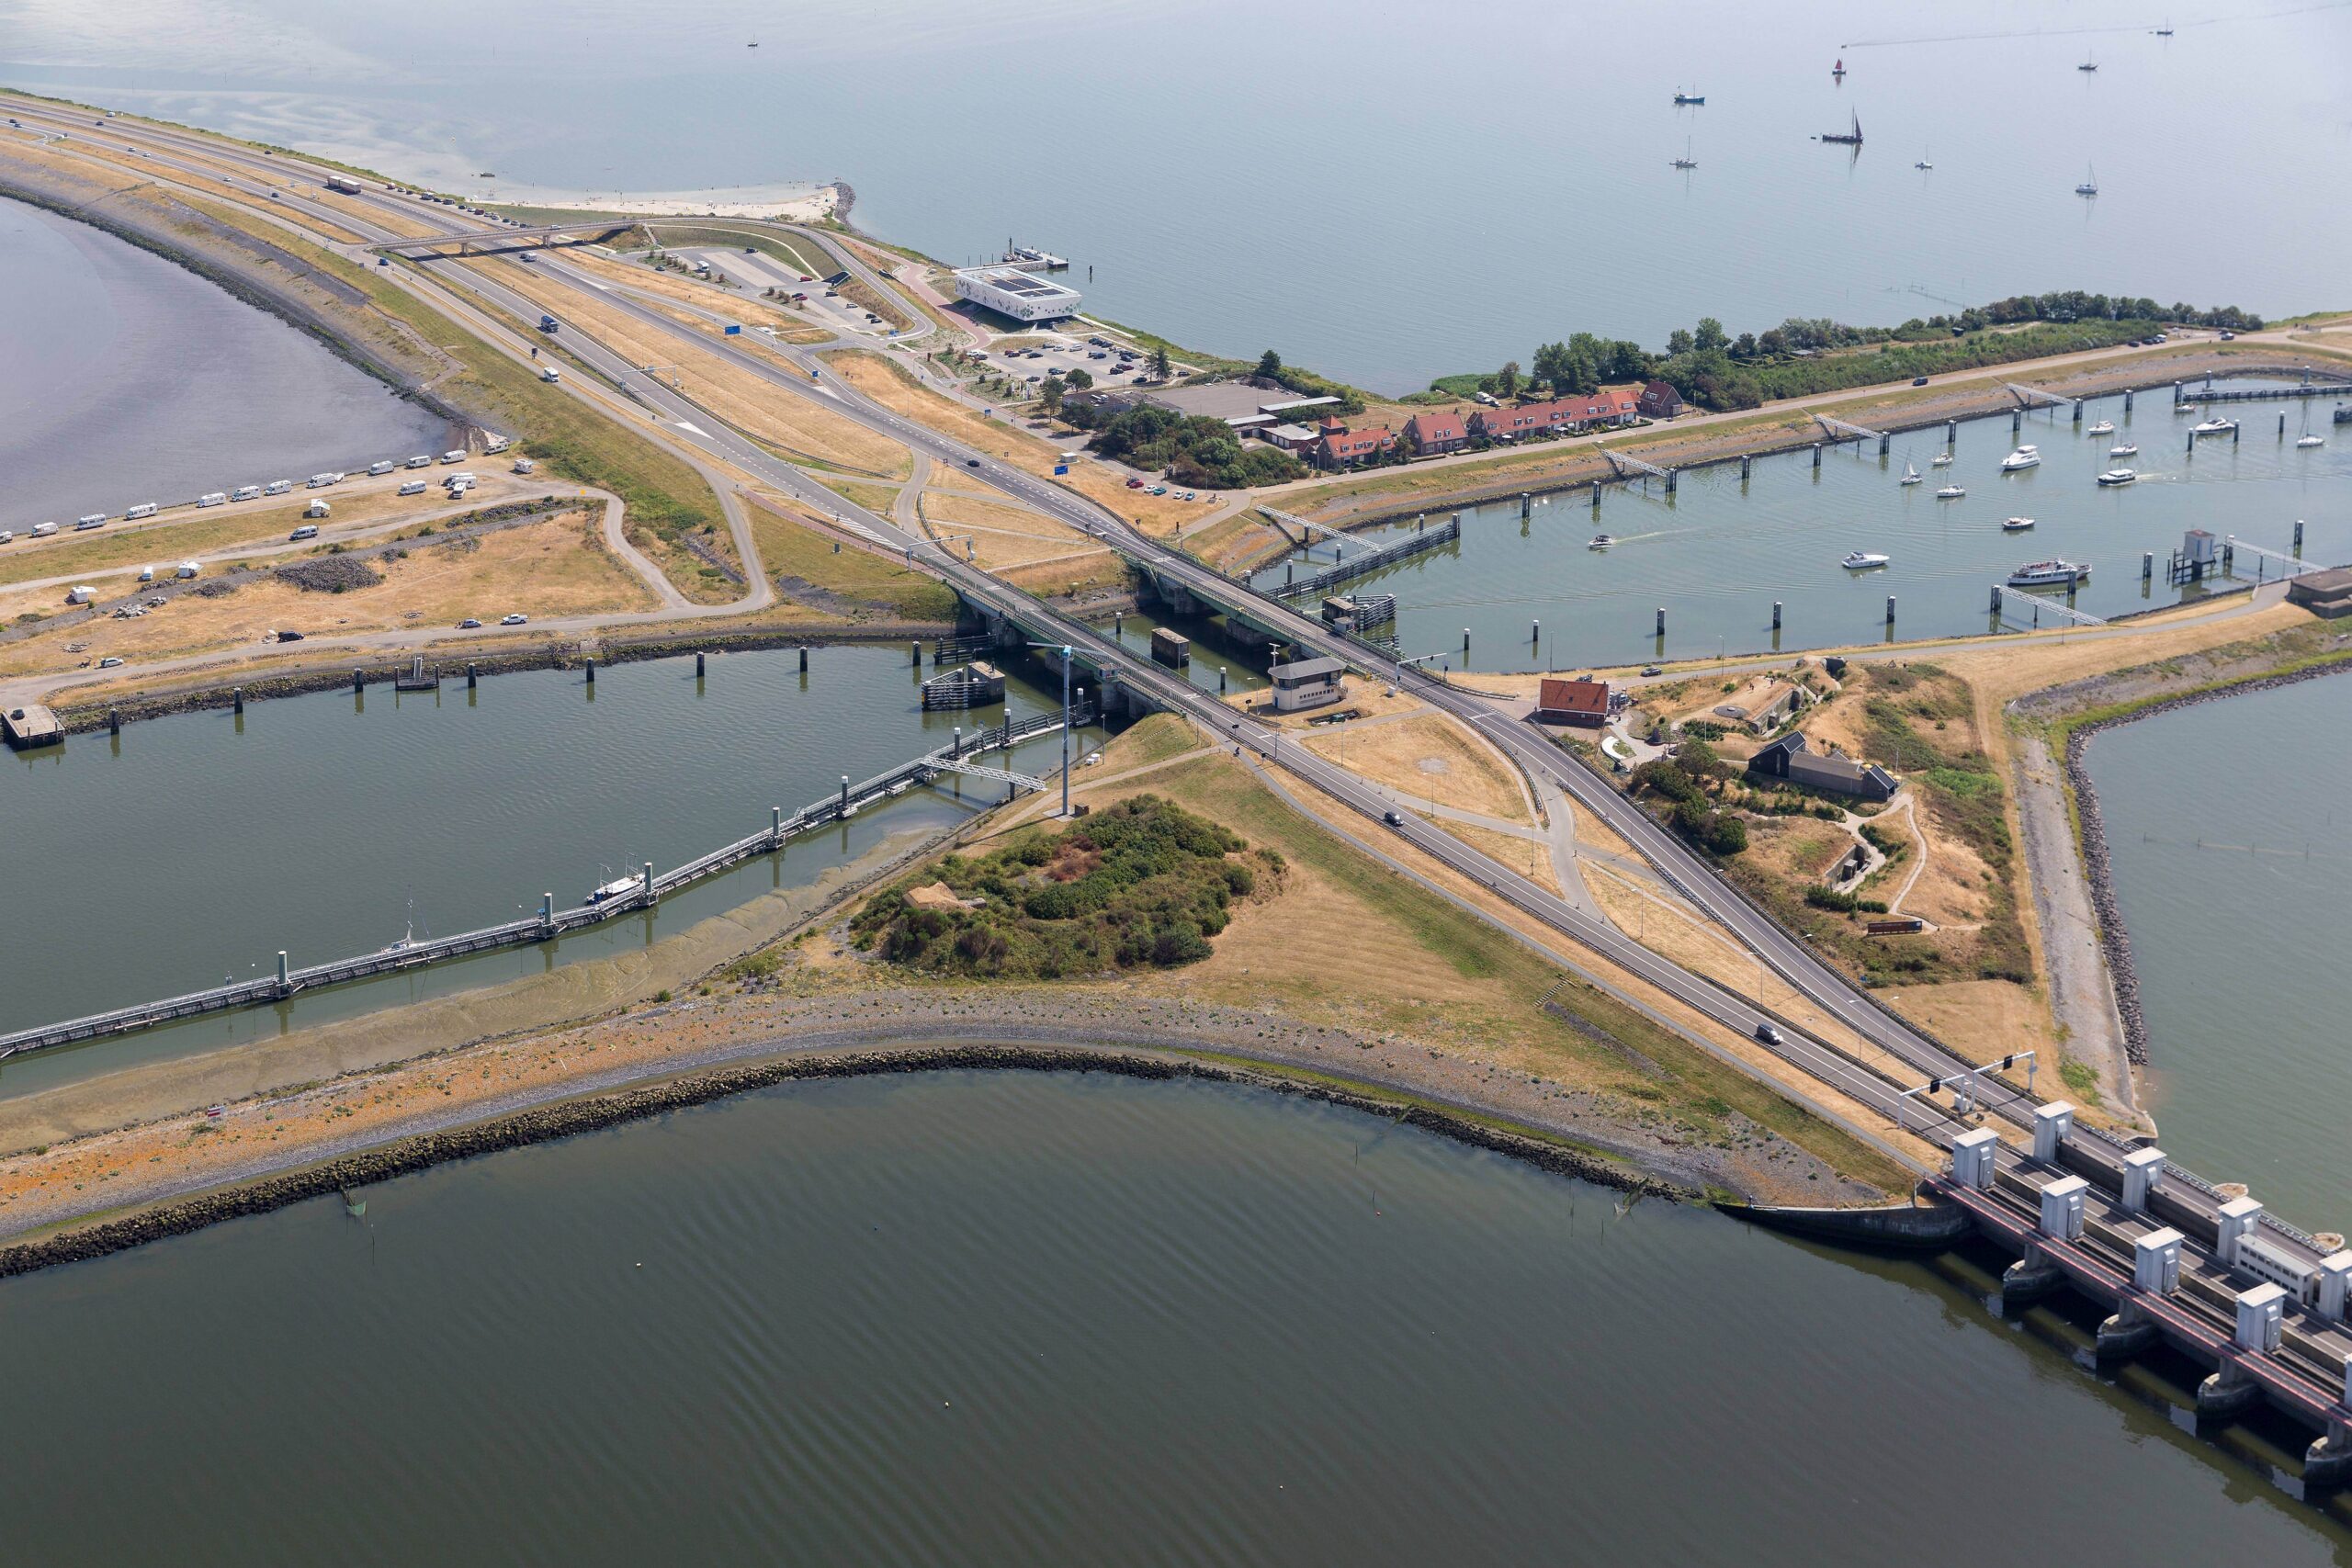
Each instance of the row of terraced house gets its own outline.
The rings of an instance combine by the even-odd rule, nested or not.
[[[1291,447],[1325,469],[1351,468],[1384,459],[1400,446],[1415,457],[1439,456],[1470,447],[1630,425],[1643,419],[1668,419],[1681,412],[1681,400],[1668,382],[1655,380],[1645,385],[1602,388],[1594,392],[1508,405],[1417,412],[1406,422],[1401,434],[1384,425],[1351,428],[1336,418],[1327,418],[1313,434],[1297,429]]]

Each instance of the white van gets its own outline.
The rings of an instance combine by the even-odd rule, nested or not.
[[[398,495],[403,497],[417,495],[425,493],[428,488],[427,483],[421,479],[406,481],[399,487]]]
[[[372,477],[379,477],[393,472],[396,465],[388,459],[371,464],[368,470],[368,474]]]
[[[233,502],[244,502],[258,498],[263,494],[262,488],[258,485],[243,485],[232,491],[230,498]]]
[[[286,536],[288,543],[299,545],[305,539],[316,539],[319,536],[319,531],[313,525],[306,523]]]
[[[85,585],[73,587],[66,597],[66,602],[70,604],[83,605],[93,603],[96,595],[95,588]]]
[[[434,460],[430,455],[418,455],[408,459],[405,466],[412,469],[424,468],[431,466]]]
[[[557,367],[550,365],[542,367],[539,374],[542,381],[548,383],[556,383],[560,381],[560,369]]]
[[[475,487],[475,481],[470,479],[464,479],[454,482],[448,487],[447,495],[450,500],[460,499]]]
[[[292,481],[288,479],[280,479],[267,483],[264,488],[264,495],[268,496],[276,496],[288,493],[292,489]]]
[[[470,471],[461,471],[446,477],[442,482],[447,486],[471,485],[478,483],[478,476]]]
[[[136,504],[128,508],[124,515],[126,521],[145,519],[154,516],[158,510],[157,504],[153,502]]]
[[[461,449],[452,449],[442,454],[440,460],[444,465],[451,465],[460,463],[466,459],[467,453]]]
[[[46,522],[33,527],[29,536],[36,538],[51,536],[58,533],[58,525],[53,522]]]
[[[208,492],[198,498],[197,504],[199,509],[225,505],[229,499],[226,492]]]
[[[307,482],[307,488],[314,489],[329,487],[341,481],[345,476],[340,472],[328,472],[312,475]]]
[[[307,505],[303,514],[307,518],[323,518],[331,515],[331,506],[326,501],[322,499],[313,501]]]
[[[88,530],[102,526],[108,521],[107,514],[88,514],[77,519],[75,525],[76,531]]]
[[[13,541],[15,535],[13,530],[0,529],[0,546]]]

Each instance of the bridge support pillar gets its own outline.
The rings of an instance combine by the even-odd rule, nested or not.
[[[2004,1271],[2000,1287],[2004,1305],[2019,1305],[2041,1299],[2064,1283],[2064,1272],[2052,1263],[2039,1243],[2028,1242],[2025,1255]]]
[[[2352,1484],[2352,1418],[2335,1420],[2327,1434],[2312,1441],[2305,1450],[2302,1480],[2307,1489],[2335,1490]]]
[[[2095,1352],[2099,1359],[2126,1359],[2140,1354],[2154,1342],[2157,1333],[2157,1325],[2136,1298],[2127,1296],[2120,1304],[2117,1313],[2105,1319],[2096,1331]]]
[[[2260,1385],[2245,1371],[2234,1357],[2224,1359],[2218,1371],[2201,1381],[2196,1393],[2196,1415],[2200,1419],[2222,1420],[2236,1416],[2254,1405],[2260,1398]]]
[[[2072,422],[2077,425],[2083,423],[2086,400],[2078,398],[2075,400],[2072,414]]]

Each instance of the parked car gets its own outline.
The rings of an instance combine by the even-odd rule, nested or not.
[[[1131,478],[1125,482],[1128,489],[1144,489],[1144,480],[1139,478]]]
[[[109,669],[120,667],[125,662],[121,658],[113,656],[103,657],[98,662],[97,669]]]
[[[458,629],[479,629],[483,624],[479,618],[468,617],[458,624]]]
[[[528,615],[519,613],[506,615],[501,621],[501,626],[519,626],[527,624]]]
[[[1923,375],[1915,378],[1911,384],[1915,387],[1923,387],[1928,384],[1928,378]]]

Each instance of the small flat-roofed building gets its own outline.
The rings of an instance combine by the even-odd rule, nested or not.
[[[1537,723],[1569,725],[1581,728],[1600,728],[1607,721],[1611,705],[1610,689],[1606,682],[1579,679],[1545,678],[1540,682],[1537,705],[1532,716]]]
[[[1081,298],[1079,292],[1057,282],[1007,266],[985,266],[956,270],[955,276],[959,297],[1012,319],[1026,322],[1044,322],[1076,315]]]
[[[1281,423],[1254,430],[1253,434],[1284,451],[1303,455],[1309,453],[1320,437],[1319,432],[1309,426],[1295,423]]]
[[[1344,695],[1344,662],[1336,658],[1322,657],[1271,666],[1269,672],[1273,693],[1273,706],[1277,712],[1293,712],[1336,703]]]
[[[2290,602],[2301,606],[2323,617],[2332,618],[2352,614],[2352,570],[2335,569],[2301,574],[2290,581],[2287,593]]]
[[[1794,732],[1761,748],[1748,761],[1747,772],[1755,777],[1783,779],[1792,784],[1832,793],[1878,801],[1890,799],[1899,786],[1895,779],[1877,764],[1860,763],[1845,757],[1809,752],[1805,736]]]

